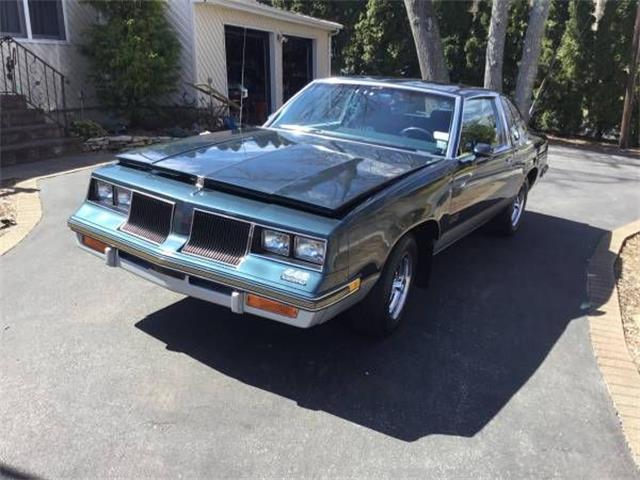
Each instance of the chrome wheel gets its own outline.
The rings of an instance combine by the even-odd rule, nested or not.
[[[515,228],[518,224],[522,215],[525,205],[525,190],[526,189],[522,188],[516,197],[513,202],[511,214],[511,225]]]
[[[410,255],[407,252],[400,261],[394,273],[388,305],[388,310],[389,314],[393,320],[397,320],[399,317],[403,309],[407,299],[410,287],[412,275],[412,263]]]

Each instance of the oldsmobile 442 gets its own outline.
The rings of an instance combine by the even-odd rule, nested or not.
[[[389,335],[401,322],[412,287],[426,286],[433,256],[490,220],[502,233],[513,236],[522,223],[528,192],[547,170],[547,142],[529,131],[515,106],[502,94],[486,90],[400,79],[332,78],[312,82],[277,111],[262,127],[219,132],[120,154],[115,162],[93,172],[85,201],[68,221],[82,248],[100,257],[108,266],[119,267],[171,290],[221,305],[238,314],[246,313],[304,328],[322,323],[343,312],[357,330],[380,336]]]

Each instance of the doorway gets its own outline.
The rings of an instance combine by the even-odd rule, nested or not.
[[[292,36],[285,36],[282,46],[283,66],[283,99],[285,102],[310,82],[313,78],[313,41],[310,39]]]
[[[271,112],[271,83],[270,60],[269,33],[240,27],[225,26],[225,39],[228,94],[229,98],[239,104],[242,98],[242,122],[251,125],[258,125],[264,123]],[[244,47],[244,66],[243,63],[243,45]]]

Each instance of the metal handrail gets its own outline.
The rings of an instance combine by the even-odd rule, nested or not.
[[[0,93],[18,95],[22,96],[29,106],[39,110],[47,117],[64,129],[66,135],[68,131],[68,120],[66,102],[66,91],[65,87],[67,83],[65,76],[39,56],[16,41],[13,37],[5,36],[0,41],[0,57],[2,61],[2,74],[0,78]]]

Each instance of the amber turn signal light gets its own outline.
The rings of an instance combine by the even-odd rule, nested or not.
[[[247,305],[252,307],[258,309],[292,318],[296,318],[299,310],[297,308],[272,300],[261,297],[256,295],[248,294],[246,300]]]
[[[105,250],[110,246],[102,242],[89,236],[83,235],[82,239],[82,243],[89,248],[90,248],[101,253],[105,253]]]

